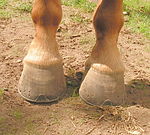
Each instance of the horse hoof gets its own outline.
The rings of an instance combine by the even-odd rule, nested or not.
[[[52,64],[48,66],[44,67],[31,64],[27,63],[24,63],[24,68],[19,82],[19,86],[18,90],[21,96],[27,100],[31,102],[40,103],[47,103],[52,102],[58,100],[63,96],[66,91],[65,81],[64,76],[62,64],[58,63]]]
[[[85,77],[85,78],[82,83],[79,91],[80,97],[87,103],[93,105],[120,105],[124,104],[125,93],[124,84],[124,72],[118,72],[114,71],[107,66],[99,64],[93,64]]]

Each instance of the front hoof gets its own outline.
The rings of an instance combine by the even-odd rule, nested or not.
[[[66,91],[64,76],[63,71],[62,64],[58,63],[52,64],[48,66],[44,67],[45,66],[40,66],[27,63],[24,63],[24,68],[19,82],[19,86],[18,90],[21,96],[27,100],[32,102],[39,103],[47,103],[52,102],[58,100],[63,96]]]
[[[107,66],[99,64],[93,64],[87,74],[81,85],[79,92],[81,98],[87,103],[93,105],[120,105],[124,104],[125,93],[124,84],[124,72],[117,72],[113,71]]]

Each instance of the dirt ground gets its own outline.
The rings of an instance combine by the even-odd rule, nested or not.
[[[125,77],[125,81],[127,96],[127,103],[122,107],[95,107],[87,105],[79,98],[77,92],[81,82],[81,72],[84,72],[84,64],[90,53],[95,43],[95,36],[93,27],[91,22],[92,14],[83,13],[79,10],[64,6],[63,7],[64,14],[63,16],[63,20],[57,33],[57,40],[59,44],[60,52],[64,60],[64,69],[67,82],[68,92],[72,95],[56,103],[40,105],[29,103],[21,98],[17,91],[17,85],[23,68],[22,61],[33,38],[34,33],[34,29],[30,15],[23,13],[7,20],[0,20],[0,99],[0,135],[129,135],[150,135],[150,65],[149,63],[150,59],[149,40],[138,34],[132,33],[130,29],[124,27],[121,32],[118,44],[126,70]]]

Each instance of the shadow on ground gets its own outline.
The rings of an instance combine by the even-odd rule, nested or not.
[[[144,79],[135,79],[131,81],[125,86],[127,95],[127,104],[130,105],[136,105],[138,104],[144,107],[149,108],[150,108],[150,82],[148,80]]]

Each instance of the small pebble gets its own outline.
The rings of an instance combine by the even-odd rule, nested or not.
[[[23,61],[19,59],[20,60],[15,61],[18,63],[21,63]]]
[[[125,11],[122,13],[125,15],[129,15],[129,13]]]

